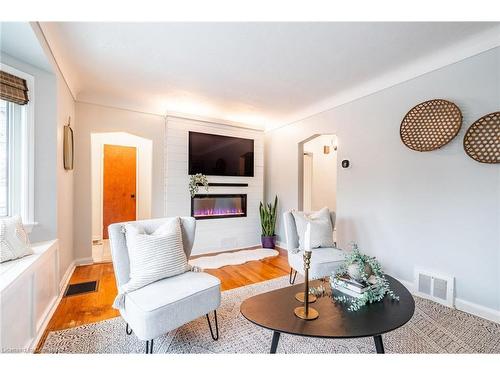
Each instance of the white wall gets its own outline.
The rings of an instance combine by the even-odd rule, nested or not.
[[[268,198],[277,194],[280,199],[280,212],[298,206],[298,143],[315,134],[336,134],[338,138],[338,159],[350,159],[352,167],[348,169],[339,168],[337,189],[338,239],[340,245],[346,247],[349,241],[356,240],[363,251],[378,258],[388,273],[405,280],[412,281],[415,266],[456,276],[456,295],[458,300],[500,311],[500,165],[479,164],[463,152],[462,139],[469,125],[484,114],[500,110],[500,47],[481,54],[303,120],[293,125],[266,133],[266,194]],[[453,101],[461,108],[464,118],[462,129],[455,139],[440,150],[422,153],[413,151],[402,144],[399,134],[400,123],[407,111],[418,103],[433,98],[444,98]],[[279,234],[283,241],[283,227],[279,221]]]
[[[43,66],[51,66],[52,70],[48,71],[24,61],[19,60],[2,52],[1,61],[35,77],[35,92],[30,94],[35,96],[35,130],[34,145],[35,149],[34,182],[34,221],[38,223],[30,234],[30,241],[36,242],[59,238],[59,266],[58,275],[61,282],[74,261],[73,246],[73,171],[66,171],[63,166],[62,147],[63,126],[67,124],[68,119],[71,115],[74,131],[76,131],[75,110],[75,104],[72,96],[43,38],[40,37],[39,30],[34,26],[33,31],[33,37],[37,40],[45,54],[45,58],[49,63]]]
[[[321,135],[303,144],[305,152],[312,154],[312,175],[311,198],[311,210],[318,210],[326,206],[331,210],[336,211],[337,156],[337,152],[333,150],[332,143],[335,144],[335,135]],[[324,154],[324,145],[330,146],[330,154]]]
[[[71,94],[59,71],[57,71],[57,140],[57,156],[56,160],[57,182],[57,194],[56,198],[57,204],[57,238],[59,239],[60,273],[62,279],[75,258],[73,250],[73,218],[74,196],[73,192],[74,174],[74,170],[65,170],[63,163],[63,128],[68,122],[68,120],[71,116],[71,126],[75,134],[77,133],[77,125],[75,115],[75,103]]]
[[[92,133],[124,132],[152,141],[152,149],[151,217],[164,217],[164,157],[165,117],[85,103],[76,102],[76,115],[78,122],[78,130],[75,134],[74,210],[75,229],[74,236],[74,250],[77,258],[91,258],[92,227],[91,138]]]
[[[103,214],[103,194],[102,189],[103,185],[102,174],[103,148],[105,144],[135,147],[137,155],[136,178],[137,183],[136,192],[136,216],[138,220],[148,219],[151,218],[151,192],[152,170],[152,141],[144,138],[121,132],[116,132],[112,133],[95,133],[91,134],[91,165],[92,187],[92,239],[102,239],[103,221],[102,222]]]
[[[195,241],[193,249],[193,255],[254,246],[260,244],[261,229],[258,208],[263,196],[264,155],[263,132],[255,130],[208,122],[172,117],[167,117],[167,128],[165,153],[166,161],[166,177],[165,181],[166,207],[166,216],[190,216],[191,200],[188,188],[189,181],[188,168],[188,132],[191,131],[254,139],[254,177],[208,176],[209,182],[248,183],[249,187],[210,187],[209,193],[216,194],[247,194],[247,217],[198,220]]]

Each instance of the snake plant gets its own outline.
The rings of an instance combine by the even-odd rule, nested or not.
[[[268,236],[270,237],[275,235],[276,216],[277,204],[278,199],[276,195],[273,204],[270,203],[264,204],[261,201],[259,207],[261,224],[262,230],[262,235],[267,237]]]

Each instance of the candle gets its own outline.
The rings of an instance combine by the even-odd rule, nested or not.
[[[307,225],[304,238],[304,250],[307,251],[311,251],[311,223],[307,223]]]

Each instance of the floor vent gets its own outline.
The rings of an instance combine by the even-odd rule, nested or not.
[[[450,307],[454,307],[454,277],[434,274],[435,273],[420,270],[416,270],[415,275],[416,294],[420,296],[445,305]]]
[[[98,288],[98,281],[89,281],[91,282],[87,282],[72,284],[68,285],[68,286],[65,292],[64,297],[72,296],[89,293],[96,292]]]

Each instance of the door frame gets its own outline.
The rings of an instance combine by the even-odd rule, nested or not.
[[[304,200],[303,202],[304,194],[303,188],[304,186],[304,144],[314,139],[324,135],[332,136],[336,136],[338,143],[338,135],[334,133],[316,133],[301,141],[298,144],[297,150],[298,150],[297,160],[298,164],[298,175],[297,182],[298,184],[297,189],[298,197],[297,201],[298,205],[298,210],[303,212],[304,204]],[[337,176],[338,174],[338,159],[337,161]],[[338,178],[337,183],[338,185]]]
[[[306,157],[310,158],[311,165],[310,166],[310,177],[311,177],[309,190],[310,188],[310,198],[309,196],[310,202],[310,210],[312,210],[312,201],[313,175],[314,169],[313,165],[314,161],[314,154],[309,152],[303,152],[302,161],[303,159],[303,170],[302,183],[303,193],[302,210],[305,210],[304,203],[305,194],[306,176],[304,166],[305,165]]]
[[[100,180],[99,182],[100,186],[99,190],[100,196],[100,240],[103,240],[103,224],[104,196],[104,146],[106,145],[128,147],[132,147],[136,149],[136,168],[135,172],[136,176],[136,201],[135,220],[137,220],[138,213],[139,207],[139,177],[138,179],[140,165],[139,164],[139,147],[135,146],[131,146],[119,144],[102,143],[100,153],[101,151],[100,166],[101,171],[100,176]]]

